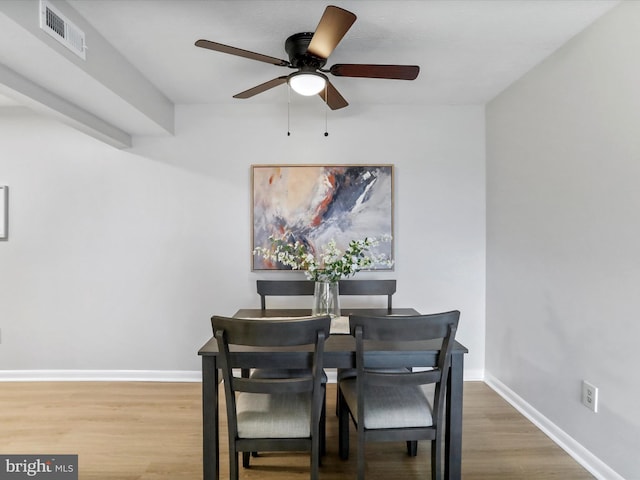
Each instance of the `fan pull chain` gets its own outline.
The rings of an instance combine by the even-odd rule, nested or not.
[[[328,108],[329,110],[328,101],[328,82],[325,82],[325,129],[324,136],[326,137],[329,135],[328,130]]]
[[[290,107],[291,89],[290,85],[287,83],[288,98],[287,107],[287,136],[290,136]]]

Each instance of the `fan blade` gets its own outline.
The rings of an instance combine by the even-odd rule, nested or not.
[[[396,65],[355,64],[335,64],[330,69],[330,73],[336,76],[357,77],[390,79],[413,80],[418,76],[420,70],[420,66]]]
[[[322,90],[318,95],[325,101],[332,110],[335,110],[343,108],[349,105],[347,101],[344,98],[332,84],[328,80],[326,90]]]
[[[196,46],[220,52],[238,56],[250,59],[264,62],[279,66],[288,66],[291,64],[286,60],[277,58],[249,51],[234,47],[206,40],[202,39],[195,42]]]
[[[327,6],[311,40],[308,47],[307,52],[317,57],[327,59],[357,18],[355,14],[341,8],[334,6]]]
[[[246,99],[256,95],[270,89],[287,82],[287,76],[281,76],[261,84],[245,91],[239,93],[233,96],[233,98]]]

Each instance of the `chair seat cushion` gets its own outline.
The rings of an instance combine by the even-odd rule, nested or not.
[[[310,436],[310,424],[311,398],[308,393],[282,395],[278,394],[259,394],[242,392],[238,397],[236,406],[238,423],[238,437],[243,438],[305,438]]]
[[[364,422],[367,429],[378,429],[416,427],[426,427],[433,425],[431,400],[433,396],[433,386],[422,387],[417,386],[399,387],[368,386],[368,384],[365,388],[364,402],[365,408]],[[349,378],[340,382],[340,388],[351,412],[355,419],[358,418],[356,378]]]

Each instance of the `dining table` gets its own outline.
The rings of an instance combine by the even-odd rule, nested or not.
[[[202,363],[203,464],[203,480],[218,480],[220,471],[219,449],[220,445],[219,422],[219,385],[221,378],[218,365],[219,350],[214,335],[198,350]],[[468,353],[468,349],[456,341],[453,348],[446,395],[445,430],[445,453],[444,472],[446,480],[459,480],[461,476],[463,386],[464,354]],[[355,368],[355,340],[348,332],[348,316],[352,314],[361,314],[394,317],[420,314],[412,308],[341,308],[341,317],[332,320],[331,334],[325,343],[323,368]],[[390,355],[396,355],[395,361],[401,360],[426,366],[435,366],[440,346],[435,342],[411,342],[407,349],[379,353],[388,360]],[[263,318],[302,317],[311,315],[311,309],[295,309],[287,308],[265,309],[242,308],[234,314],[234,318]],[[243,360],[247,362],[247,366],[255,365],[256,358],[264,368],[282,366],[269,364],[272,357],[266,347],[236,347],[235,354],[241,368]],[[309,352],[302,349],[291,352],[290,365],[307,365]]]

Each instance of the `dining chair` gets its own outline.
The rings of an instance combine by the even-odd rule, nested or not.
[[[257,292],[260,297],[261,307],[262,311],[266,310],[266,298],[270,296],[310,296],[314,295],[314,282],[307,280],[257,280],[256,282]]]
[[[440,480],[442,472],[442,440],[445,427],[444,420],[445,394],[451,360],[451,354],[460,314],[459,310],[443,313],[392,318],[376,316],[352,315],[349,320],[351,335],[355,336],[357,377],[343,379],[339,384],[339,452],[342,459],[349,459],[349,426],[351,417],[357,432],[357,470],[358,480],[365,480],[365,442],[370,441],[381,442],[406,441],[408,449],[411,441],[431,440],[431,475],[433,480]],[[424,341],[428,341],[429,350],[435,345],[439,349],[436,365],[432,366],[419,352],[425,346]],[[398,350],[417,353],[407,353],[401,364],[391,364],[385,352]],[[428,369],[412,370],[404,367],[432,367]],[[382,372],[379,368],[389,369]]]
[[[370,279],[366,280],[341,280],[339,283],[339,296],[387,296],[387,310],[390,314],[392,310],[392,297],[396,291],[396,279]]]
[[[211,321],[220,354],[220,366],[223,376],[226,402],[229,444],[230,479],[238,480],[238,453],[242,452],[244,465],[249,466],[250,452],[263,451],[311,451],[311,480],[318,480],[320,457],[319,431],[321,411],[325,388],[322,382],[324,343],[330,332],[330,316],[287,319],[243,319],[214,316]],[[314,346],[301,376],[283,378],[237,376],[232,369],[240,367],[232,351],[243,346],[258,347],[268,347],[270,356],[283,364],[291,363],[291,346]],[[259,367],[258,358],[252,366]]]

